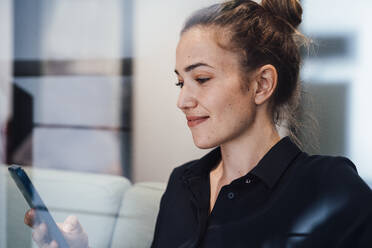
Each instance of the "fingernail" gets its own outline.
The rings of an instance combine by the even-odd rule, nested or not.
[[[72,225],[68,223],[66,224],[64,224],[63,229],[65,232],[69,232],[73,230],[73,225]]]

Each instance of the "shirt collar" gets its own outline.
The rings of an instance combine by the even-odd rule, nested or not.
[[[271,189],[277,182],[283,173],[301,151],[291,140],[289,137],[284,137],[268,151],[253,169],[246,175],[236,180],[243,180],[251,174],[259,178]],[[189,180],[205,178],[208,178],[210,172],[218,163],[221,159],[221,152],[219,146],[200,159],[189,165],[184,174],[184,179]]]
[[[275,185],[281,176],[288,167],[293,161],[301,152],[301,151],[291,140],[288,136],[282,139],[269,150],[259,162],[251,171],[250,173],[258,177],[265,182],[268,187],[271,188]]]

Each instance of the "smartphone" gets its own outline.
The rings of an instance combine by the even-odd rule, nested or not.
[[[37,218],[40,222],[44,222],[47,226],[49,239],[47,242],[54,240],[57,242],[59,248],[69,248],[69,247],[65,239],[53,218],[49,212],[46,206],[43,202],[40,196],[33,185],[31,181],[26,173],[21,167],[16,165],[8,166],[8,170],[12,178],[15,182],[18,188],[21,192],[28,204],[31,208],[35,209]]]

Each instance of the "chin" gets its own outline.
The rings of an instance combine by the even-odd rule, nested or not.
[[[193,140],[195,145],[199,148],[202,149],[208,149],[213,148],[220,145],[220,143],[216,142],[214,142],[206,138],[194,137],[193,135]]]

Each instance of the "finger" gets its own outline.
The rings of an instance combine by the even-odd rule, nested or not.
[[[49,248],[58,248],[58,245],[56,241],[54,240],[52,241],[51,242],[48,247]]]
[[[32,234],[32,238],[39,247],[44,247],[47,243],[47,227],[45,223],[41,223],[40,225],[34,226],[34,230]]]
[[[40,248],[58,248],[58,243],[57,245],[56,241],[53,240],[53,241],[48,244],[49,243],[44,243],[42,247],[41,245]]]
[[[51,244],[47,243],[45,243],[39,248],[51,248]]]
[[[57,227],[63,232],[63,227],[64,223],[56,223]]]
[[[73,233],[75,234],[83,232],[83,229],[81,225],[76,216],[70,215],[72,216],[68,216],[65,220],[62,227],[62,230],[67,233]]]
[[[35,226],[39,224],[40,224],[37,217],[35,209],[30,209],[25,213],[24,222],[25,224],[31,227]]]
[[[66,238],[74,243],[75,247],[88,247],[88,242],[89,244],[87,233],[84,231],[82,226],[78,220],[79,219],[75,216],[68,216],[62,224],[62,230]]]
[[[33,209],[29,209],[25,214],[24,219],[24,223],[30,227],[34,226],[33,225],[33,218],[34,214],[33,213]]]
[[[57,242],[54,240],[52,240],[49,244],[46,242],[45,241],[46,238],[44,238],[44,242],[41,247],[42,248],[57,248],[59,247]],[[61,229],[62,223],[56,223],[59,228]]]

